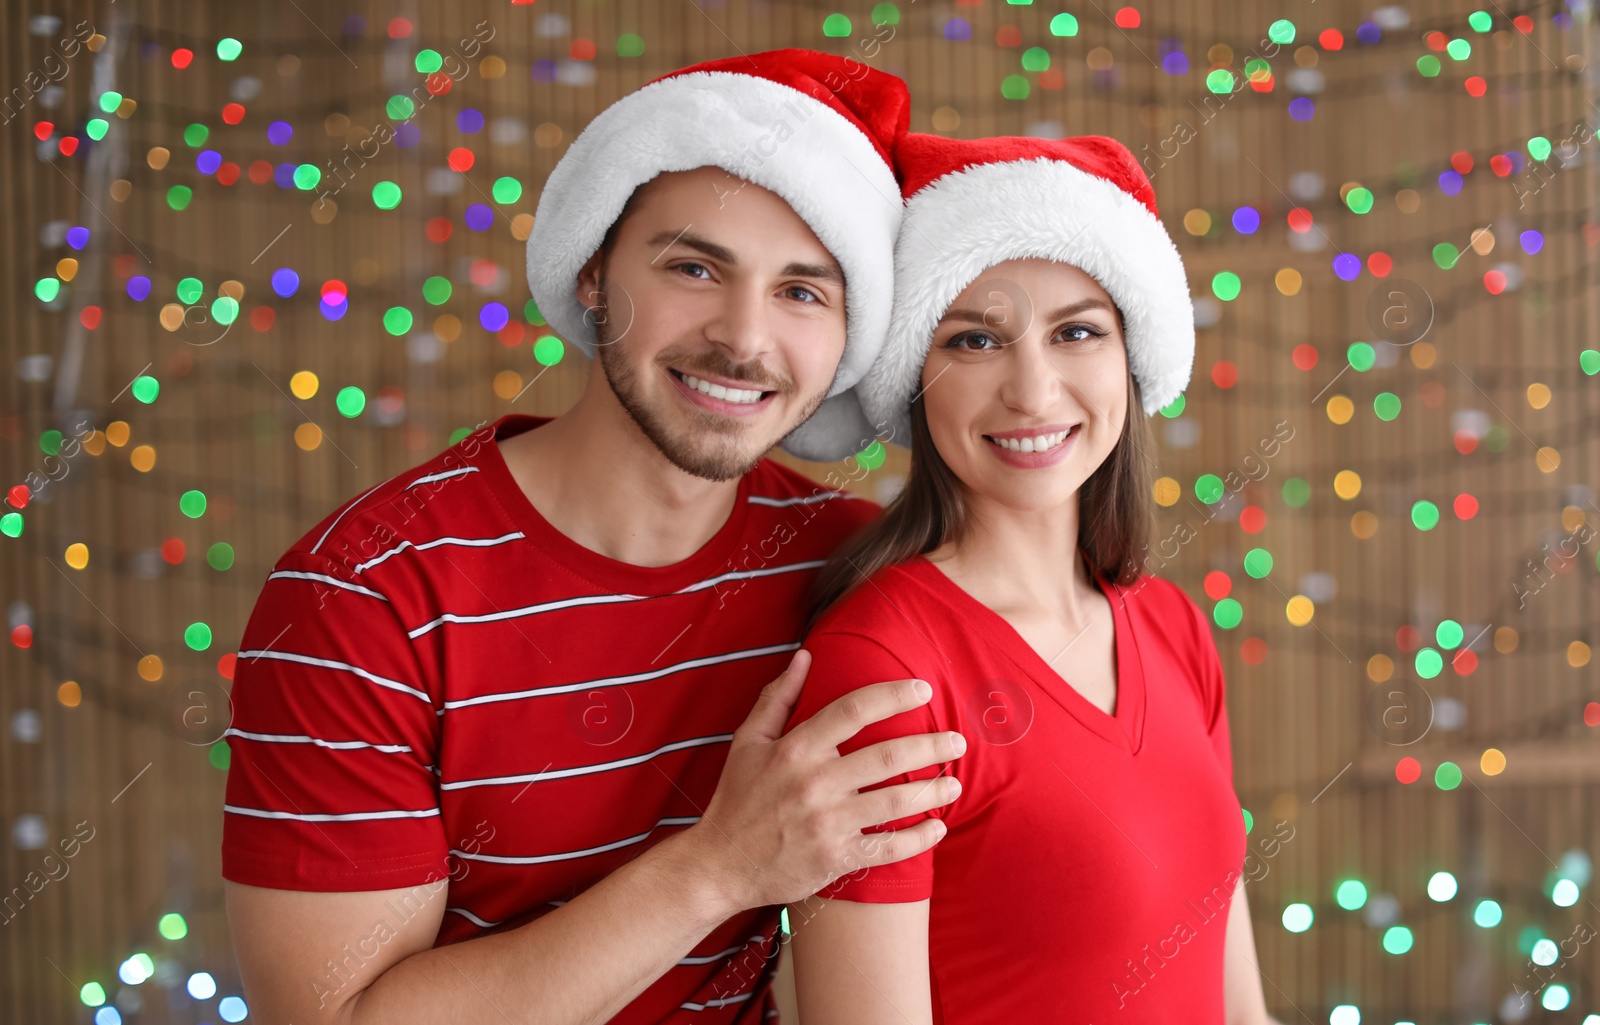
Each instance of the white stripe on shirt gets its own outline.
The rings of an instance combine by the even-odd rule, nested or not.
[[[254,741],[273,743],[311,744],[332,750],[370,749],[383,753],[411,753],[413,749],[409,745],[391,744],[377,744],[359,740],[347,741],[330,741],[320,738],[303,735],[288,735],[257,733],[231,727],[225,730],[224,736],[235,736]]]
[[[680,1005],[680,1009],[696,1011],[718,1008],[750,999],[754,995],[753,991],[721,998],[716,998],[705,1003],[685,1002]]]
[[[417,544],[407,540],[367,562],[359,564],[352,571],[357,574],[379,564],[407,548],[412,548],[419,552],[445,545],[455,545],[475,547],[490,547],[524,538],[523,531],[515,531],[493,538],[461,538],[448,536]]]
[[[446,791],[488,786],[538,782],[606,772],[645,763],[660,755],[676,751],[729,742],[734,734],[726,733],[672,742],[645,753],[601,763],[515,775],[462,780],[440,783],[440,789]]]
[[[408,636],[413,640],[446,623],[467,624],[494,622],[536,615],[568,608],[603,604],[624,603],[695,592],[730,580],[759,577],[822,567],[824,560],[810,560],[776,567],[734,571],[698,581],[666,595],[602,594],[563,599],[483,614],[465,614],[445,613],[409,631]]]
[[[841,498],[858,498],[849,492],[819,492],[809,496],[777,498],[752,495],[747,497],[747,503],[775,507],[787,507],[800,504],[807,504]]]
[[[471,466],[423,476],[412,481],[404,490],[409,490],[419,485],[474,472],[479,472],[479,468],[475,466]]]
[[[225,812],[252,817],[314,822],[357,821],[408,818],[422,818],[440,816],[440,810],[436,808],[413,811],[408,810],[344,813],[318,813],[306,814],[263,810],[225,804]]]
[[[738,651],[683,661],[656,670],[511,692],[497,693],[446,701],[440,712],[471,706],[618,686],[660,678],[690,669],[797,650],[803,642],[796,641],[788,643]]]
[[[282,578],[319,581],[344,589],[367,595],[387,602],[389,599],[381,593],[359,585],[342,581],[332,576],[320,573],[290,570],[278,570],[269,574],[267,580]]]
[[[668,817],[660,819],[655,825],[643,832],[617,841],[578,850],[543,855],[523,856],[490,855],[479,852],[467,852],[453,849],[449,852],[463,859],[498,864],[539,864],[574,859],[611,851],[642,842],[661,826],[691,825],[700,820],[698,816],[685,817]]]
[[[342,510],[310,550],[311,554],[316,554],[318,550],[342,519],[362,501],[381,487],[386,481],[375,486],[356,498]]]
[[[382,687],[411,695],[431,704],[433,700],[427,693],[394,680],[383,677],[348,663],[301,654],[260,649],[239,651],[238,658],[266,658],[350,672]]]

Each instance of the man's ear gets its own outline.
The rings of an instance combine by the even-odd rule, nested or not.
[[[597,251],[581,269],[577,277],[574,296],[585,307],[591,309],[603,305],[603,297],[600,292],[599,285],[601,254]]]

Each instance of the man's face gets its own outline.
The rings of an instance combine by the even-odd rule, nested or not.
[[[597,253],[578,280],[578,299],[595,311],[598,360],[620,405],[663,454],[685,472],[710,480],[729,480],[748,472],[775,444],[815,412],[831,386],[846,342],[845,289],[841,268],[801,218],[779,196],[715,167],[663,174],[651,183],[619,228],[603,269]]]

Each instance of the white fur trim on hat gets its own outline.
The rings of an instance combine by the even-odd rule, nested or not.
[[[540,197],[527,251],[527,271],[533,298],[552,329],[593,359],[596,339],[588,311],[575,295],[578,274],[595,252],[636,188],[662,173],[714,165],[783,197],[841,266],[846,280],[847,343],[829,398],[854,386],[879,351],[886,331],[893,288],[893,246],[903,207],[893,170],[861,128],[831,108],[800,91],[762,77],[717,71],[683,73],[652,83],[614,103],[595,118],[575,140],[550,175]],[[837,459],[819,438],[804,458]]]
[[[1040,258],[1074,265],[1099,282],[1121,311],[1130,368],[1140,384],[1145,415],[1152,415],[1181,395],[1191,376],[1195,343],[1192,302],[1181,257],[1161,222],[1142,203],[1112,182],[1057,159],[1037,158],[976,165],[941,177],[915,193],[908,202],[896,249],[896,293],[889,334],[874,366],[856,387],[867,420],[888,425],[890,441],[910,447],[910,411],[935,329],[954,299],[986,270],[1009,259]]]

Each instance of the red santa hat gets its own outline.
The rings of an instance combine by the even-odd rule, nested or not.
[[[1130,369],[1140,385],[1145,415],[1152,415],[1178,397],[1189,383],[1194,355],[1193,309],[1182,259],[1159,217],[1152,185],[1131,152],[1113,139],[1092,135],[1052,141],[1024,136],[961,140],[908,132],[895,152],[907,204],[896,249],[894,305],[888,337],[874,365],[857,387],[861,408],[886,437],[909,448],[911,407],[935,328],[955,298],[987,269],[1011,259],[1039,258],[1073,265],[1097,280],[1120,310]]]
[[[886,334],[893,293],[893,251],[903,207],[893,163],[893,149],[909,128],[909,95],[901,79],[846,58],[803,49],[784,49],[702,63],[660,77],[606,108],[578,135],[546,180],[527,247],[527,272],[533,298],[552,329],[591,358],[596,354],[593,322],[575,293],[578,274],[598,248],[635,189],[662,173],[714,166],[778,194],[794,209],[838,262],[846,279],[847,341],[832,389],[816,414],[781,443],[793,456],[822,461],[839,460],[869,444],[877,433],[861,413],[852,389],[879,352]]]

